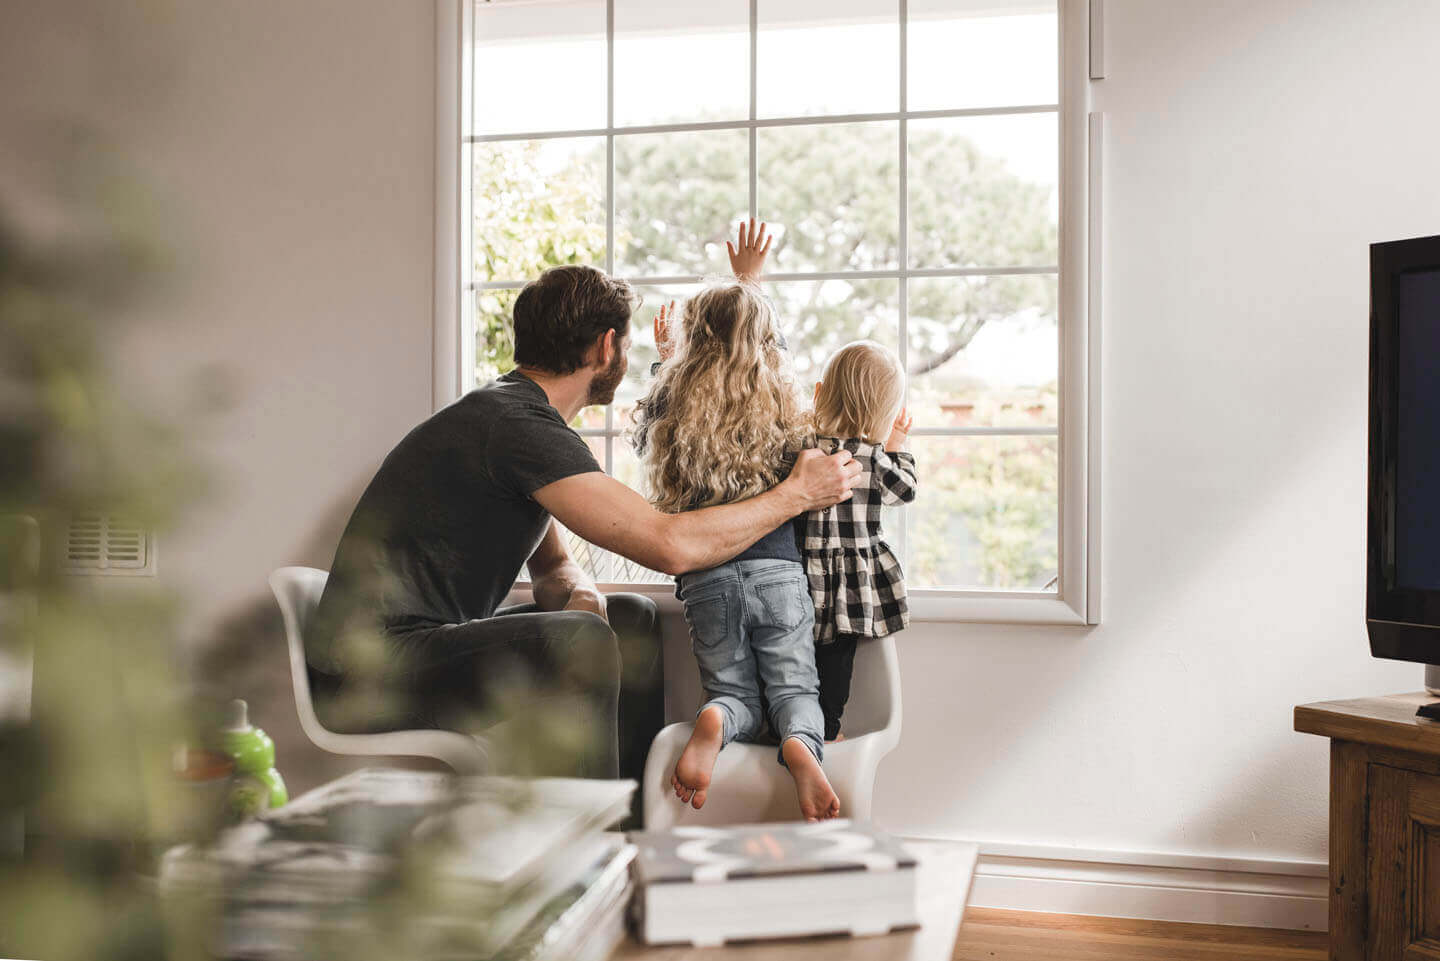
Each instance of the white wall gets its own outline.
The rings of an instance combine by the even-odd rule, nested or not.
[[[1305,860],[1326,858],[1327,748],[1323,740],[1291,733],[1291,707],[1305,701],[1417,689],[1421,668],[1371,660],[1363,620],[1368,290],[1367,243],[1440,232],[1440,130],[1434,123],[1434,38],[1440,31],[1440,6],[1419,0],[1368,3],[1231,0],[1206,3],[1106,0],[1108,78],[1096,87],[1097,106],[1109,114],[1104,359],[1104,624],[1091,630],[922,625],[903,638],[906,711],[904,743],[882,769],[876,815],[913,833],[1087,848]]]
[[[280,562],[329,563],[336,536],[363,484],[393,442],[430,411],[434,142],[434,10],[431,2],[329,0],[212,2],[183,4],[178,20],[183,86],[176,90],[168,137],[147,160],[147,170],[183,200],[176,213],[183,239],[185,290],[168,316],[162,349],[148,333],[142,343],[152,364],[223,370],[234,403],[205,448],[217,468],[216,511],[186,537],[162,545],[166,577],[182,576],[207,612],[225,611],[264,590],[264,575]]]
[[[1109,115],[1105,340],[1105,623],[1096,629],[920,625],[904,635],[905,741],[882,768],[876,815],[887,826],[912,834],[1096,849],[1304,860],[1325,858],[1326,745],[1290,731],[1290,707],[1303,701],[1417,688],[1420,668],[1370,660],[1363,625],[1367,243],[1440,231],[1432,38],[1440,33],[1440,7],[1427,1],[1106,0],[1108,75],[1096,96]],[[184,52],[184,86],[160,133],[135,134],[135,156],[163,184],[182,220],[189,284],[135,352],[155,371],[217,360],[235,374],[237,404],[206,445],[224,475],[217,510],[163,548],[164,576],[199,587],[191,633],[202,639],[219,620],[254,626],[269,658],[279,650],[262,578],[279,563],[325,562],[348,507],[388,446],[429,410],[434,19],[430,2],[229,0],[177,6],[172,21]],[[303,744],[291,731],[279,753],[300,768]],[[263,724],[285,727],[283,691]]]

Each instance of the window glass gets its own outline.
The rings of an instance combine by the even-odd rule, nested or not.
[[[899,4],[869,0],[758,0],[757,107],[759,117],[774,117],[891,112],[899,110]]]
[[[1055,3],[1030,0],[908,0],[907,108],[918,111],[1048,104],[1058,103],[1058,20]]]
[[[906,507],[907,547],[906,571],[911,583],[940,588],[1054,591],[1058,565],[1058,445],[1056,436],[970,436],[952,437],[920,436],[911,439],[920,485],[917,500]]]
[[[538,3],[503,0],[475,5],[473,64],[473,129],[476,135],[602,128],[606,126],[606,3],[602,0],[546,0]]]
[[[748,137],[744,129],[616,136],[615,140],[616,226],[615,264],[621,276],[650,276],[697,275],[728,269],[724,245],[742,216],[748,216]]]
[[[909,407],[917,425],[929,429],[1010,426],[1027,428],[1058,426],[1059,339],[1056,318],[1057,278],[1053,275],[998,275],[945,278],[920,278],[909,281],[908,329]]]
[[[911,121],[909,125],[908,208],[910,266],[919,268],[1054,265],[1058,263],[1058,116],[1052,112]]]
[[[772,271],[809,272],[892,267],[898,265],[899,203],[899,122],[787,126],[760,129],[757,133],[758,198],[760,215],[775,227]]]
[[[854,120],[855,115],[901,113],[899,3],[864,0],[757,0],[753,103],[749,0],[688,4],[646,0],[569,0],[495,0],[476,4],[473,165],[471,185],[476,380],[482,382],[514,366],[510,315],[520,287],[552,265],[590,263],[631,281],[642,301],[632,316],[628,370],[610,407],[585,408],[574,420],[607,472],[644,494],[644,479],[630,440],[635,404],[650,389],[655,310],[674,299],[679,310],[704,284],[731,278],[725,245],[753,207],[776,236],[763,285],[787,340],[798,388],[807,402],[833,351],[856,339],[872,339],[893,348],[905,363],[921,488],[916,503],[883,512],[887,537],[904,559],[910,588],[1053,592],[1058,562],[1060,392],[1058,21],[1055,0],[908,0],[905,119]],[[600,582],[662,583],[668,579],[566,534],[577,558]],[[613,64],[607,57],[607,13],[613,19]],[[607,90],[613,88],[613,117],[607,117]]]
[[[749,0],[707,0],[703,3],[675,3],[670,0],[615,0],[615,121],[618,126],[743,119],[749,116]]]
[[[474,146],[472,206],[474,277],[478,282],[523,281],[538,275],[547,267],[568,264],[585,264],[604,267],[606,242],[605,209],[605,138],[563,138],[559,139],[479,143]]]

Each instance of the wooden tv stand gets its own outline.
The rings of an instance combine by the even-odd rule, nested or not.
[[[1440,961],[1440,723],[1415,717],[1417,707],[1440,700],[1424,692],[1318,703],[1295,707],[1294,730],[1331,738],[1329,870],[1330,882],[1329,917],[1330,959],[1343,961]]]

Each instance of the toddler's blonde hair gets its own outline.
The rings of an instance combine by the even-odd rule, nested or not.
[[[782,479],[785,453],[802,447],[807,433],[806,415],[772,307],[754,284],[730,283],[708,288],[685,302],[681,319],[681,337],[674,356],[662,366],[649,393],[635,407],[633,440],[642,460],[652,502],[660,510],[672,513],[736,501],[763,493]]]
[[[906,378],[897,355],[890,348],[873,341],[865,340],[851,343],[838,350],[828,361],[815,398],[814,417],[816,434],[823,436],[861,439],[869,443],[883,443],[900,410],[905,392]]]

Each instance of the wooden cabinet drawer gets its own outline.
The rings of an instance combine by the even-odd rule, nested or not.
[[[1369,958],[1373,961],[1440,961],[1440,776],[1378,764],[1367,766],[1366,791],[1369,802],[1367,824]]]

